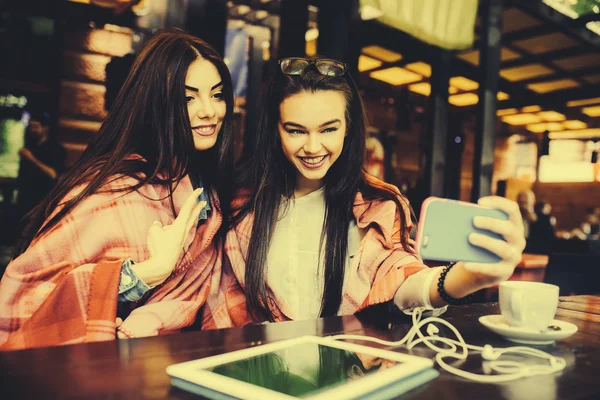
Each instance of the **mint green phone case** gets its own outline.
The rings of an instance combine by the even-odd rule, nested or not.
[[[476,232],[502,240],[502,236],[487,230],[477,229],[473,224],[474,216],[483,216],[495,218],[501,220],[508,220],[508,216],[505,212],[495,209],[486,208],[475,204],[453,200],[430,197],[423,203],[417,233],[417,250],[424,260],[448,262],[456,262],[460,261],[484,263],[496,263],[501,260],[497,255],[487,250],[475,246],[469,243],[468,238],[470,234]]]

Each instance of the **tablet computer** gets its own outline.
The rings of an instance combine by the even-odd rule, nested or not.
[[[166,373],[171,377],[172,385],[211,399],[312,399],[391,399],[438,376],[438,372],[433,367],[433,361],[429,359],[320,337],[305,336],[297,338],[259,346],[169,366]]]

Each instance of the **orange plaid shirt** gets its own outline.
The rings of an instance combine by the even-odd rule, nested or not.
[[[85,199],[50,231],[33,241],[26,251],[10,263],[0,284],[0,349],[6,350],[115,339],[118,290],[122,261],[128,257],[140,263],[149,257],[146,241],[150,225],[158,219],[164,226],[174,221],[167,188],[159,185],[146,185],[134,192],[98,193]],[[195,320],[198,309],[205,303],[212,280],[219,281],[221,265],[221,250],[212,243],[222,221],[218,200],[215,193],[210,193],[212,214],[197,230],[192,230],[186,239],[180,260],[169,278],[150,293],[127,318],[119,329],[128,337],[150,336],[174,331],[192,324]],[[194,189],[187,176],[178,185],[172,194],[176,214]],[[105,189],[130,186],[135,180],[125,177],[106,185]],[[75,196],[82,188],[72,190],[68,197]]]

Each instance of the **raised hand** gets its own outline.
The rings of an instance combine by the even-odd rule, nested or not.
[[[522,218],[518,205],[514,202],[502,197],[491,196],[482,198],[478,201],[480,205],[501,210],[508,214],[509,219],[505,221],[493,218],[480,216],[475,218],[473,222],[475,227],[497,233],[502,236],[504,240],[496,239],[482,234],[474,233],[470,235],[469,240],[473,245],[483,248],[499,256],[501,261],[493,264],[477,263],[464,263],[464,268],[468,271],[477,275],[483,285],[492,285],[508,279],[513,273],[516,266],[521,260],[526,243]]]
[[[163,226],[159,221],[155,221],[150,227],[147,238],[147,244],[150,255],[149,259],[141,263],[132,265],[132,269],[147,285],[154,286],[160,284],[170,275],[181,255],[185,239],[192,228],[196,226],[200,212],[206,205],[206,201],[197,202],[198,198],[202,192],[202,188],[194,190],[185,202],[176,218],[172,224]]]

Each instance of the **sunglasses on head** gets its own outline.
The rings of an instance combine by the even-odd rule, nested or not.
[[[279,64],[282,72],[287,75],[301,75],[305,68],[312,64],[314,64],[319,73],[326,76],[336,77],[343,76],[347,71],[347,65],[339,61],[331,59],[318,59],[314,60],[306,58],[294,57],[290,57],[279,60]]]

